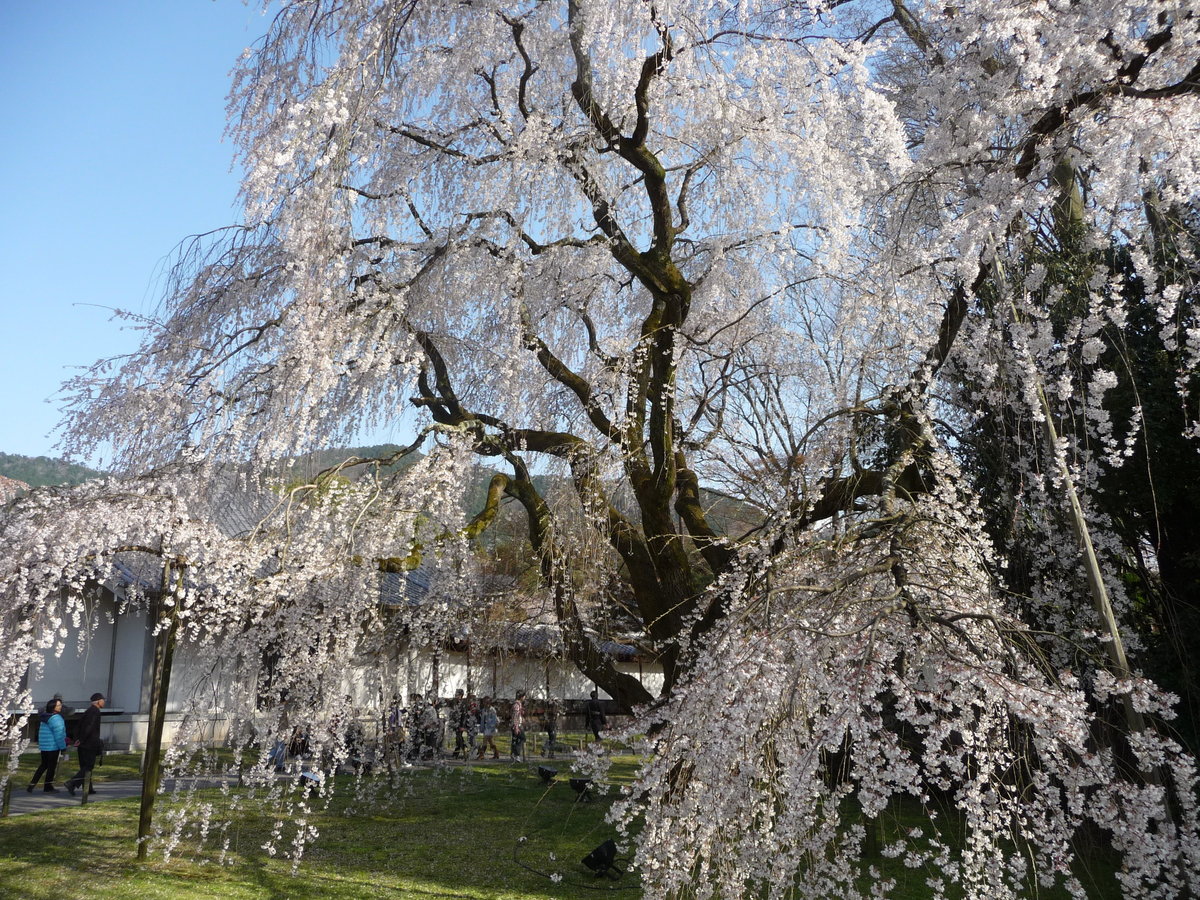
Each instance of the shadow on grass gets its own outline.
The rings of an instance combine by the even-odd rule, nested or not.
[[[531,768],[412,770],[360,780],[338,777],[333,797],[315,800],[306,815],[321,835],[307,850],[294,875],[291,861],[270,855],[262,848],[280,816],[286,825],[279,846],[286,851],[290,841],[291,814],[249,804],[233,813],[225,829],[214,828],[206,845],[186,835],[169,861],[156,852],[146,864],[136,862],[137,799],[115,800],[0,820],[0,897],[53,900],[87,895],[92,900],[123,900],[130,897],[171,900],[359,900],[363,897],[465,900],[560,900],[600,896],[635,897],[639,879],[628,874],[613,882],[595,878],[582,864],[582,858],[614,834],[604,819],[613,794],[581,803],[566,782],[566,768],[552,784],[543,784]],[[915,828],[927,826],[930,810],[899,802],[878,823],[880,846]],[[880,871],[898,880],[897,897],[918,898],[930,894],[924,880],[939,873],[906,869],[902,860],[877,859]],[[1092,897],[1118,897],[1120,893],[1096,889],[1097,883],[1112,884],[1112,869],[1093,855],[1094,871],[1081,873]],[[940,809],[938,818],[952,836],[960,827],[951,809]],[[200,791],[195,798],[219,806],[229,801],[220,791]],[[159,822],[167,822],[174,806],[167,795],[160,805]],[[1057,898],[1058,891],[1037,893],[1037,897]],[[216,862],[224,842],[226,862]]]
[[[534,774],[519,770],[502,772],[413,770],[396,777],[381,776],[356,783],[340,777],[330,802],[317,801],[308,816],[321,835],[305,854],[295,875],[290,861],[271,856],[262,848],[276,821],[264,808],[237,811],[227,829],[206,847],[185,836],[169,861],[154,852],[146,865],[136,862],[137,798],[27,815],[0,822],[0,897],[53,900],[84,895],[97,900],[132,897],[189,900],[263,898],[296,900],[423,897],[471,900],[597,897],[596,884],[579,860],[612,833],[604,821],[608,800],[578,804],[567,784],[542,785]],[[637,880],[627,875],[621,884],[611,884],[618,896],[634,896]],[[163,797],[158,821],[167,822],[173,804]],[[220,791],[200,792],[205,802],[225,803]],[[220,844],[228,840],[225,864],[216,863]],[[290,843],[286,826],[282,848]]]

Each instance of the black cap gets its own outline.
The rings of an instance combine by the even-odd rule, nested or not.
[[[98,692],[91,694],[90,701],[94,702],[98,700],[106,700],[105,694]]]

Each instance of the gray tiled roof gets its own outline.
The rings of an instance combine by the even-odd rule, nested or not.
[[[380,586],[380,601],[387,606],[419,605],[425,600],[429,592],[431,581],[431,572],[422,566],[413,571],[401,573],[388,572],[383,574]]]
[[[227,537],[236,538],[246,536],[256,529],[259,525],[281,501],[279,495],[247,483],[245,476],[235,471],[224,471],[208,481],[209,490],[206,498],[207,512],[210,519]]]
[[[228,471],[211,480],[205,503],[214,523],[227,537],[238,538],[251,534],[280,501],[279,495],[256,487],[235,471]],[[385,607],[421,606],[429,599],[436,573],[433,567],[423,565],[412,571],[382,573],[379,584],[379,600]],[[558,655],[564,650],[558,625],[543,623],[513,622],[494,636],[502,646],[528,653]],[[124,554],[114,563],[117,581],[126,585],[136,585],[145,590],[157,590],[160,576],[160,562],[145,554]],[[608,640],[597,640],[596,645],[602,653],[618,659],[633,658],[638,652],[635,646]]]
[[[21,493],[29,490],[30,486],[24,482],[4,476],[0,476],[0,507],[12,500]]]

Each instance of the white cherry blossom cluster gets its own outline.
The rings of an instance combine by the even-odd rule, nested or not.
[[[738,613],[704,648],[694,678],[629,731],[649,734],[640,744],[650,759],[612,816],[631,841],[648,896],[888,896],[891,886],[874,869],[872,850],[929,874],[930,896],[1019,897],[1058,883],[1080,898],[1088,894],[1073,869],[1075,839],[1087,827],[1109,831],[1123,855],[1121,886],[1128,897],[1186,896],[1197,889],[1196,763],[1174,741],[1148,732],[1134,738],[1130,750],[1141,773],[1156,773],[1144,787],[1104,743],[1104,703],[1126,687],[1101,678],[1090,692],[1073,674],[1052,669],[985,569],[986,549],[953,512],[923,507],[863,525],[875,538],[832,536],[775,561],[776,600],[767,607],[758,591],[740,596]],[[1152,701],[1143,681],[1138,706],[1148,712],[1170,709]],[[907,827],[914,810],[924,810],[928,825]]]

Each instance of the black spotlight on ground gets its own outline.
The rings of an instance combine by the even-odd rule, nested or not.
[[[591,796],[592,780],[589,778],[571,778],[569,781],[571,787],[577,794],[576,802],[583,801],[589,801],[593,798]]]
[[[617,848],[615,842],[610,839],[604,842],[593,850],[582,859],[582,863],[598,877],[608,875],[615,879],[619,878],[623,872],[615,865]]]
[[[537,773],[543,784],[550,785],[558,773],[557,769],[544,766],[539,766],[537,769]]]

